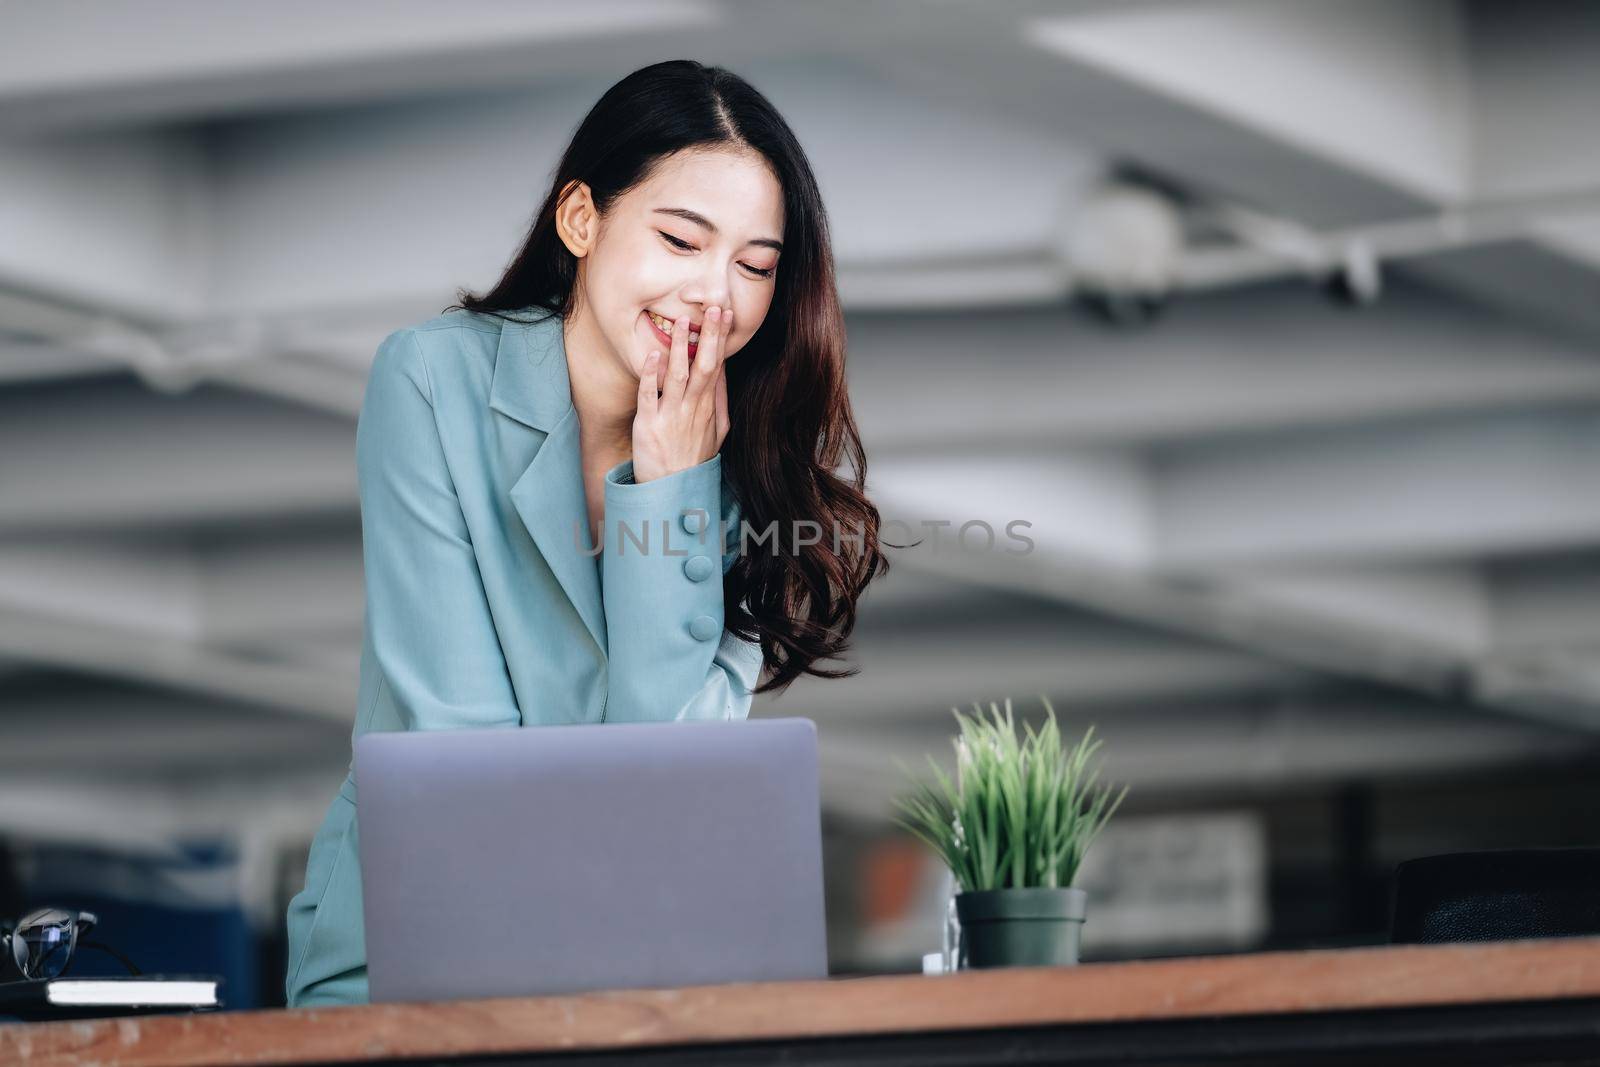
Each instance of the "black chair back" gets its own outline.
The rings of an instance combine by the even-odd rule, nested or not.
[[[1540,848],[1454,853],[1412,859],[1398,864],[1394,872],[1390,934],[1390,943],[1429,943],[1507,940],[1600,934],[1600,848]]]

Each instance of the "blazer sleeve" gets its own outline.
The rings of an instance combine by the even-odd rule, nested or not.
[[[492,620],[470,537],[445,458],[435,418],[431,385],[416,332],[408,328],[391,333],[380,345],[371,368],[357,425],[356,460],[362,531],[367,624],[381,679],[378,701],[393,704],[376,718],[420,730],[520,725],[520,713]]]
[[[603,721],[731,720],[747,718],[762,665],[761,647],[724,630],[723,578],[737,556],[737,507],[721,508],[721,456],[714,455],[702,464],[641,484],[632,481],[632,459],[605,473],[602,563],[602,589],[609,648],[608,696]]]

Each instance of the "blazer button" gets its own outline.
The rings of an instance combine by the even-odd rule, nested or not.
[[[709,556],[698,555],[687,559],[684,565],[684,572],[692,581],[701,582],[706,580],[713,574],[714,566]]]
[[[704,509],[685,509],[681,514],[681,524],[684,531],[692,535],[698,535],[707,527],[709,519]]]
[[[689,625],[689,631],[696,640],[703,641],[708,641],[716,636],[719,628],[717,622],[711,615],[701,615],[693,619]]]

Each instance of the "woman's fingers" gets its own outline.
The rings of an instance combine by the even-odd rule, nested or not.
[[[687,315],[674,320],[669,360],[666,369],[666,380],[662,387],[662,404],[674,406],[683,402],[689,378],[688,336],[690,320]]]
[[[726,365],[720,365],[715,390],[715,419],[717,444],[719,449],[728,432],[730,427],[729,407],[726,377]]]
[[[661,357],[659,351],[653,351],[647,356],[639,381],[639,394],[637,404],[638,413],[653,420],[656,415],[660,377]]]
[[[724,363],[733,318],[731,309],[709,306],[699,327],[695,358],[691,361],[688,350],[689,316],[673,321],[668,353],[652,352],[642,372],[634,431],[635,477],[647,481],[703,462],[719,450],[731,424]]]
[[[733,310],[725,307],[720,309],[720,328],[717,332],[716,366],[708,369],[709,382],[707,386],[707,406],[710,410],[710,417],[715,435],[716,447],[720,448],[721,442],[726,434],[728,421],[725,371],[727,354],[727,344],[733,328]]]
[[[713,305],[707,309],[701,331],[688,390],[688,402],[697,407],[709,398],[708,391],[715,379],[720,362],[726,336],[726,319],[730,316],[728,311]]]

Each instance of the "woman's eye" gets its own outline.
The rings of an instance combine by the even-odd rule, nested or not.
[[[681,251],[687,251],[694,250],[694,246],[664,231],[657,231],[660,236],[674,248]],[[775,268],[765,269],[758,268],[745,264],[740,264],[755,276],[764,279],[772,277],[775,272]]]

